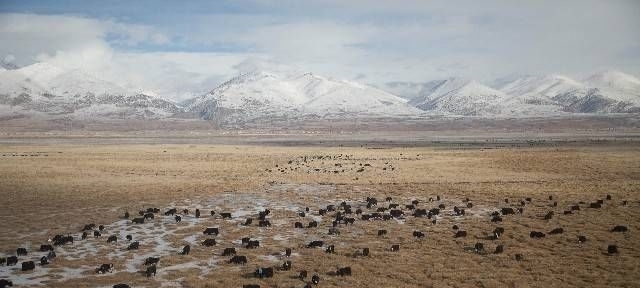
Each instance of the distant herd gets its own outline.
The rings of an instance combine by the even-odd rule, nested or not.
[[[350,203],[345,201],[324,207],[314,213],[307,207],[297,215],[302,219],[308,214],[331,217],[332,221],[327,234],[340,235],[339,225],[349,226],[359,221],[385,221],[393,219],[403,219],[408,216],[419,218],[424,217],[429,219],[435,224],[446,205],[440,201],[442,197],[438,196],[434,199],[430,198],[424,202],[436,204],[429,207],[419,208],[422,203],[416,199],[405,205],[394,203],[392,197],[386,197],[384,205],[374,197],[365,197],[364,202],[356,201]],[[22,271],[30,271],[36,269],[36,262],[42,267],[48,265],[56,259],[55,247],[72,244],[76,241],[85,241],[91,232],[94,238],[101,238],[105,225],[85,224],[79,236],[67,235],[56,235],[49,239],[49,243],[41,245],[39,251],[48,253],[35,261],[29,258],[29,251],[23,247],[16,248],[16,255],[0,258],[0,265],[13,266],[20,262]],[[487,220],[493,223],[503,222],[503,217],[523,212],[532,199],[527,197],[512,207],[504,207],[489,214]],[[253,274],[257,278],[271,278],[276,273],[291,273],[294,266],[290,259],[274,267],[257,267]],[[127,211],[123,218],[130,219],[133,225],[142,224],[157,217],[162,212],[157,208],[149,208],[138,212],[138,217],[133,218]],[[221,252],[222,256],[230,257],[226,263],[242,265],[249,264],[248,258],[241,254],[243,250],[235,247],[224,247]],[[599,209],[608,201],[613,201],[609,194],[605,198],[591,203],[581,202],[564,211],[564,215],[569,215],[580,209]],[[251,226],[255,216],[259,227],[271,227],[269,220],[270,210],[266,209],[251,217],[245,219],[242,225]],[[298,270],[294,275],[308,287],[321,284],[320,274],[315,273],[308,279],[309,273],[305,270]],[[202,241],[201,245],[211,247],[217,244],[215,239],[221,232],[220,227],[207,227],[201,233],[211,237]],[[147,257],[144,263],[146,269],[142,271],[146,277],[155,276],[160,257]],[[314,240],[303,245],[307,248],[322,248],[327,253],[335,253],[336,246],[320,240]],[[566,231],[561,226],[548,231],[530,231],[530,238],[544,238],[548,235],[562,234]],[[246,236],[241,239],[242,249],[255,249],[261,247],[260,241]],[[468,198],[463,200],[463,208],[455,206],[451,215],[462,217],[466,214],[465,210],[474,206]],[[312,229],[318,227],[318,222],[312,220],[306,225],[299,221],[293,221],[290,226],[296,229]],[[109,262],[96,267],[94,272],[100,274],[113,272],[115,266]],[[506,233],[504,227],[496,227],[485,240],[496,240]],[[346,265],[329,274],[337,276],[352,276],[351,266]],[[133,239],[133,235],[126,235],[127,250],[137,250],[142,245]],[[163,212],[165,217],[173,217],[178,224],[182,221],[176,207]],[[467,236],[467,232],[457,225],[453,225],[452,237],[459,238]],[[471,251],[480,254],[486,253],[486,243],[476,242]],[[616,225],[609,231],[624,233],[629,231],[628,226]],[[616,245],[608,245],[605,253],[614,254],[621,252]],[[367,247],[359,249],[358,256],[367,257],[373,252]],[[417,239],[428,237],[425,232],[415,230],[412,236]],[[0,288],[14,285],[10,279],[0,279]],[[191,248],[189,244],[176,253],[183,255],[189,255]],[[497,245],[491,253],[499,254],[505,251],[504,245]],[[232,212],[218,213],[222,219],[232,219]],[[110,235],[105,242],[110,243],[120,241],[116,235]],[[400,250],[400,244],[391,244],[388,251],[396,252]],[[578,244],[589,240],[586,235],[579,235],[576,240]],[[556,216],[550,211],[540,220],[549,220]],[[287,259],[291,256],[293,248],[286,248],[284,254]],[[378,229],[377,236],[384,236],[389,232],[384,229]],[[201,209],[195,209],[195,218],[201,218]],[[119,288],[129,287],[128,284],[121,283],[112,286]],[[524,260],[523,254],[515,254],[515,260]],[[181,210],[183,217],[191,212],[187,209]],[[242,286],[246,288],[261,287],[256,284]],[[550,202],[550,206],[556,207],[558,202]],[[209,211],[212,217],[216,215],[216,211]],[[619,205],[627,205],[628,201],[622,201]],[[549,201],[553,201],[553,196],[549,196]],[[504,199],[504,203],[509,203],[509,199]]]

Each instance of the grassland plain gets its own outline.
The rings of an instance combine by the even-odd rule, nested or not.
[[[640,225],[640,147],[634,143],[610,145],[577,145],[484,149],[455,149],[451,147],[328,147],[183,144],[179,145],[147,144],[102,145],[98,144],[0,145],[0,232],[0,252],[12,256],[17,247],[29,246],[32,251],[54,234],[78,233],[85,223],[94,223],[135,232],[120,218],[127,210],[133,214],[146,207],[170,207],[237,212],[234,222],[207,216],[200,219],[188,219],[182,227],[163,216],[148,226],[163,241],[141,247],[136,253],[112,253],[122,247],[107,246],[105,238],[63,249],[47,271],[52,277],[13,271],[12,277],[40,280],[51,287],[98,286],[126,282],[135,286],[238,287],[243,284],[258,283],[267,287],[303,287],[305,283],[294,278],[302,268],[322,276],[322,287],[640,287],[640,247],[636,244]],[[318,229],[294,230],[293,221],[311,221],[296,214],[307,205],[315,217],[319,208],[345,200],[359,207],[368,195],[383,200],[387,195],[402,206],[417,198],[425,208],[436,207],[426,199],[440,195],[448,211],[468,197],[474,206],[466,217],[443,217],[434,225],[427,219],[408,217],[401,221],[358,221],[352,226],[341,226],[341,236],[327,236],[331,217],[325,216]],[[250,258],[246,266],[227,265],[227,258],[220,255],[224,247],[240,247],[234,242],[247,235],[261,238],[262,247],[254,250],[239,248],[239,253]],[[294,247],[293,271],[277,272],[274,278],[259,280],[250,275],[257,266],[276,266],[285,260],[280,254],[287,247]],[[158,276],[150,278],[134,271],[143,269],[142,263],[131,254],[157,253],[153,245],[167,247],[161,259]],[[272,228],[244,227],[238,222],[259,207],[273,209]],[[506,216],[503,223],[490,223],[488,213],[501,207],[514,206],[526,197],[534,198],[522,215]],[[196,245],[205,238],[200,231],[206,226],[222,228],[218,246],[208,248]],[[608,193],[613,197],[600,209],[583,209],[571,215],[561,215],[571,205],[603,199]],[[311,239],[322,239],[336,246],[336,254],[302,247]],[[506,248],[503,254],[477,254],[469,250],[476,242],[483,242],[489,251],[500,243]],[[109,261],[117,266],[113,274],[94,276],[91,269]],[[530,230],[547,232],[560,226],[566,232],[541,239],[529,239]],[[505,227],[505,236],[490,242],[483,238],[497,226]],[[352,266],[353,277],[339,277],[330,273],[343,266]],[[470,235],[465,238],[453,238],[452,224],[463,227]],[[178,248],[187,243],[195,244],[190,256],[177,255]],[[611,256],[605,253],[608,244],[617,244],[621,253]],[[614,225],[626,225],[630,231],[622,234],[609,232]],[[373,254],[369,257],[356,257],[356,251],[368,246]],[[410,236],[415,229],[425,232],[428,237],[418,240]],[[95,252],[81,257],[64,257],[80,250]],[[375,234],[378,229],[388,229],[390,235],[379,237]],[[390,244],[401,244],[400,252],[389,252]],[[576,235],[585,235],[590,240],[578,245]],[[542,220],[547,211],[554,211],[556,216],[550,220]],[[515,261],[514,254],[524,254],[524,261]]]

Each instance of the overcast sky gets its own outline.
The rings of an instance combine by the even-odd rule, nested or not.
[[[460,76],[485,81],[512,74],[536,74],[557,73],[580,77],[603,69],[615,69],[638,76],[640,70],[640,1],[589,0],[569,1],[327,1],[87,1],[0,1],[0,57],[22,65],[43,61],[81,68],[108,79],[175,93],[174,99],[186,97],[180,93],[200,89],[209,90],[221,81],[237,73],[236,65],[247,59],[262,59],[294,66],[323,75],[375,84],[393,81],[411,81],[420,82],[452,76]]]

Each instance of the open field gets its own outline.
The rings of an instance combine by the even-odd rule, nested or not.
[[[0,278],[14,279],[14,283],[33,284],[41,282],[50,287],[108,286],[122,282],[135,286],[234,287],[254,283],[269,287],[302,287],[306,284],[295,277],[302,268],[321,277],[321,287],[640,287],[640,248],[637,244],[640,226],[640,147],[634,137],[606,137],[606,141],[591,140],[530,142],[522,140],[489,144],[484,140],[447,141],[420,145],[402,145],[379,142],[331,142],[310,146],[307,137],[288,146],[284,135],[266,145],[249,140],[219,143],[161,144],[167,139],[137,140],[131,135],[120,145],[98,137],[83,142],[60,137],[4,136],[0,148],[0,232],[0,257],[14,255],[18,246],[34,252],[53,235],[72,233],[78,241],[55,249],[59,256],[45,268],[38,265],[33,272],[19,272],[19,266],[0,266]],[[357,214],[355,224],[339,224],[340,235],[327,235],[335,214],[319,215],[318,209],[344,201],[368,214],[376,211],[367,209],[365,197],[377,197],[380,207],[388,206],[387,197],[406,211],[404,219],[364,221]],[[161,213],[147,223],[135,225],[121,218],[126,210],[137,217],[137,211],[148,207],[190,209],[179,224]],[[404,205],[419,199],[418,208],[433,208],[445,204],[434,225],[430,219],[413,217]],[[288,259],[294,263],[292,271],[277,271],[274,277],[262,280],[251,275],[258,266],[278,266]],[[491,223],[489,214],[503,207],[518,207],[525,197],[533,198],[521,214],[503,216],[503,222]],[[87,222],[106,225],[102,237],[79,240],[80,231]],[[156,277],[147,278],[141,273],[145,256],[161,256]],[[241,224],[264,209],[270,209],[271,227],[258,227],[256,218],[249,228]],[[248,258],[248,265],[229,264],[221,251],[230,246]],[[312,239],[335,245],[335,253],[329,254],[320,249],[303,248]],[[565,233],[534,240],[528,236],[532,230],[546,232],[561,226]],[[115,272],[96,276],[93,270],[103,263],[114,263]],[[242,236],[260,240],[261,248],[247,249],[240,245]],[[140,251],[126,251],[128,233],[141,243]],[[464,216],[453,216],[453,206],[466,207],[466,197],[473,203]],[[296,220],[306,224],[314,219],[319,222],[318,228],[293,229]],[[354,275],[342,277],[333,275],[337,267],[351,266]],[[587,208],[590,203],[609,195],[613,196],[599,209]],[[498,225],[506,230],[498,240],[485,239]],[[205,227],[220,227],[221,234],[214,237],[201,234]],[[454,238],[453,224],[468,232],[468,237]],[[208,248],[198,244],[207,238],[216,238],[217,246]],[[621,252],[611,256],[605,252],[608,244],[616,244]],[[488,253],[475,253],[472,248],[477,241],[483,243]],[[628,233],[609,232],[614,225],[627,225]],[[40,252],[20,257],[20,261],[39,260]],[[190,255],[177,255],[186,243],[192,246]],[[568,216],[562,213],[577,203],[581,209]],[[118,235],[118,244],[106,244],[108,235]],[[294,248],[290,260],[281,255],[286,247]],[[367,258],[356,254],[366,246],[372,253]],[[233,219],[222,220],[219,212],[232,212]],[[504,254],[492,254],[496,245],[504,245]],[[427,234],[420,240],[411,236],[415,230]],[[296,214],[307,207],[312,211],[302,218]],[[551,220],[542,219],[548,211],[556,212]],[[577,243],[577,235],[587,236],[588,242]],[[202,218],[192,217],[196,207],[202,211]],[[388,251],[392,244],[400,244],[399,252]],[[378,229],[388,229],[388,235],[377,236]],[[524,259],[516,262],[515,254],[522,254]],[[442,201],[427,201],[441,195]]]

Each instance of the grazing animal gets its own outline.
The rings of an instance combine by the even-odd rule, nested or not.
[[[378,230],[377,235],[380,236],[385,235],[389,232],[387,230],[381,229],[382,230]]]
[[[606,195],[606,200],[612,200],[612,196],[609,194]]]
[[[515,210],[513,208],[509,207],[504,207],[506,208],[501,208],[501,211],[502,215],[506,215],[515,214]]]
[[[246,256],[236,255],[229,260],[230,265],[231,264],[241,264],[243,265],[247,263],[247,258]]]
[[[398,244],[394,244],[392,245],[390,250],[393,252],[398,252],[400,247],[400,245]]]
[[[250,240],[250,238],[248,237],[245,237],[241,238],[241,243],[244,244],[248,244]]]
[[[319,240],[315,240],[311,241],[308,245],[307,243],[306,248],[322,247],[324,244],[324,242]]]
[[[561,228],[556,228],[550,231],[548,234],[553,235],[558,234],[562,234],[564,232],[563,228],[559,227]]]
[[[176,222],[177,223],[181,222],[181,218],[182,220],[181,216],[177,215],[176,214],[174,218]]]
[[[520,261],[524,260],[524,258],[522,254],[515,254],[515,259],[516,261]]]
[[[114,265],[112,264],[102,264],[101,266],[95,269],[95,272],[98,274],[103,274],[109,272],[110,274],[113,270]]]
[[[176,214],[177,213],[177,209],[175,208],[173,208],[169,210],[164,213],[165,216],[172,216]]]
[[[616,245],[608,245],[607,250],[608,254],[614,254],[618,253],[618,249]]]
[[[362,252],[362,256],[369,256],[370,254],[370,249],[368,248],[363,248]]]
[[[459,230],[455,232],[454,238],[458,238],[465,237],[467,236],[467,232],[463,230]]]
[[[553,211],[549,211],[544,217],[544,220],[548,220],[552,219],[552,218],[554,214],[554,212]]]
[[[477,242],[474,246],[474,250],[477,254],[478,253],[484,252],[484,247],[483,243]]]
[[[335,247],[334,245],[330,245],[326,247],[325,252],[328,253],[334,253],[335,251]]]
[[[116,242],[117,242],[117,237],[116,235],[112,235],[108,237],[107,242],[107,243]]]
[[[16,252],[17,256],[26,256],[28,253],[26,249],[21,247],[22,248],[17,248]]]
[[[419,231],[413,231],[413,237],[420,238],[424,238],[425,236],[425,234],[423,232]]]
[[[3,257],[1,257],[0,260],[0,266],[5,264],[7,260],[7,258]]]
[[[246,288],[260,288],[261,286],[257,284],[245,284],[241,287]]]
[[[564,210],[563,214],[564,212],[564,215],[566,215],[572,214],[572,211],[570,210]]]
[[[219,228],[214,228],[208,227],[210,228],[206,228],[203,232],[203,234],[208,235],[216,235],[216,237],[219,233]]]
[[[206,247],[208,247],[215,246],[216,244],[216,240],[214,239],[206,239],[200,244]]]
[[[253,219],[251,218],[247,218],[244,223],[243,225],[246,226],[248,226],[252,224]]]
[[[126,239],[129,241],[133,240],[132,239],[132,235],[128,234],[127,236],[126,234]]]
[[[492,216],[491,221],[491,222],[495,223],[498,222],[502,222],[503,220],[503,218],[497,215],[496,216]]]
[[[320,280],[320,277],[316,274],[315,273],[312,277],[311,282],[316,285],[318,285]]]
[[[307,228],[314,228],[318,226],[318,222],[316,221],[312,221],[308,224]]]
[[[190,245],[185,245],[183,248],[181,253],[179,254],[184,255],[188,255],[190,251]]]
[[[145,261],[144,265],[146,266],[156,264],[159,262],[160,258],[158,257],[149,257],[145,259]]]
[[[294,224],[294,228],[303,228],[303,224],[300,222],[295,222]]]
[[[221,213],[220,214],[223,219],[231,219],[232,217],[231,213],[226,212],[223,212]]]
[[[93,223],[89,224],[84,225],[83,229],[80,231],[90,231],[94,229],[96,225]]]
[[[336,275],[341,276],[351,276],[351,267],[341,267],[343,268],[338,268],[336,272]]]
[[[594,208],[596,209],[601,208],[602,204],[597,202],[592,202],[594,203],[590,203],[589,208]]]
[[[628,228],[626,226],[618,225],[613,228],[612,228],[611,232],[627,232],[628,230]]]
[[[270,227],[271,225],[270,221],[266,220],[260,220],[259,223],[259,227]]]
[[[571,211],[579,211],[580,209],[579,205],[575,205],[571,206]]]
[[[286,257],[290,257],[292,253],[292,249],[290,248],[286,248],[285,251],[285,255]]]
[[[200,216],[201,214],[199,209],[196,209],[195,212],[195,216],[196,218],[200,218]]]
[[[46,256],[42,256],[40,259],[40,264],[41,266],[45,266],[45,265],[49,264],[48,258]]]
[[[330,227],[332,228],[329,228],[328,234],[331,235],[340,235],[340,231],[339,229],[335,227]]]
[[[299,273],[298,277],[300,280],[304,280],[308,275],[307,271],[305,270],[301,270]]]
[[[291,270],[292,266],[292,262],[290,261],[286,261],[281,265],[280,269],[283,271],[287,271]]]
[[[35,268],[35,263],[32,261],[24,261],[26,262],[22,262],[22,263],[21,271],[27,271],[34,270]]]
[[[504,252],[504,248],[503,245],[500,245],[496,246],[494,253],[495,254],[499,254]]]
[[[115,288],[129,288],[131,287],[127,284],[121,283],[117,284],[116,284],[111,287]]]
[[[135,250],[139,249],[139,242],[137,241],[134,242],[128,245],[127,250]]]
[[[268,215],[270,214],[270,210],[268,209],[263,210],[265,211],[260,211],[259,214],[259,219],[261,220],[265,220]]]
[[[453,225],[452,228],[453,230],[457,230],[460,228],[456,225]]]
[[[531,231],[530,236],[530,238],[544,238],[545,236],[546,235],[542,232],[535,231]]]
[[[248,241],[246,248],[249,249],[257,248],[260,247],[260,243],[259,240],[252,240]]]
[[[587,241],[587,240],[586,236],[581,235],[579,236],[578,237],[578,243],[583,243]]]
[[[137,224],[143,224],[145,220],[145,218],[144,217],[140,217],[138,218],[134,218],[132,219],[132,223]]]
[[[130,217],[130,215],[128,211],[126,211],[124,215],[124,219],[129,219]]]
[[[259,278],[269,278],[273,277],[273,268],[271,267],[266,268],[262,267],[259,267],[254,273],[255,276]]]
[[[13,282],[9,280],[4,279],[0,279],[0,288],[11,287],[13,286]]]
[[[157,270],[156,264],[151,266],[147,267],[146,272],[145,270],[146,277],[151,277],[152,273],[155,278]]]
[[[222,254],[222,256],[228,256],[235,255],[236,253],[236,252],[235,248],[225,248]]]
[[[88,233],[87,232],[83,232],[81,236],[81,239],[84,240],[88,237]]]
[[[6,258],[6,262],[7,266],[10,266],[17,265],[18,261],[18,260],[17,256],[10,256]]]
[[[95,231],[93,232],[94,238],[96,238],[101,237],[101,233],[99,231]]]
[[[149,219],[154,219],[154,217],[155,217],[153,213],[146,213],[143,215],[144,219],[148,220]]]
[[[50,260],[51,260],[57,257],[56,253],[53,251],[49,251],[46,257]]]
[[[52,246],[49,244],[44,244],[46,245],[41,245],[39,251],[41,252],[52,251],[54,250],[53,246]]]

